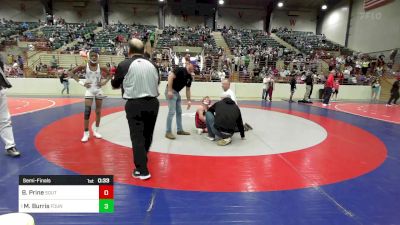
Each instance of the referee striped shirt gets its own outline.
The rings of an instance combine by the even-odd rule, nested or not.
[[[159,96],[158,86],[159,84],[159,75],[157,67],[153,63],[146,59],[142,57],[135,56],[135,57],[125,60],[119,64],[114,77],[111,83],[114,88],[122,88],[122,94],[124,99],[135,99],[147,97],[155,97]]]

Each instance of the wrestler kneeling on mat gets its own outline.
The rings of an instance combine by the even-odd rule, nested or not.
[[[211,104],[211,101],[209,97],[207,96],[202,99],[202,104],[197,110],[195,116],[195,123],[197,130],[197,132],[200,136],[202,133],[206,133],[208,132],[206,122],[206,118],[205,116],[208,109]]]
[[[89,127],[89,121],[91,112],[91,108],[93,103],[93,99],[95,99],[96,109],[96,126],[93,130],[93,133],[96,138],[102,138],[101,134],[99,133],[99,129],[101,114],[102,101],[105,97],[101,88],[103,86],[111,79],[108,68],[104,67],[100,67],[98,60],[99,56],[98,53],[90,51],[88,55],[89,61],[86,65],[82,65],[75,68],[69,73],[69,76],[74,78],[77,82],[86,88],[85,99],[84,125],[84,133],[81,142],[87,142],[90,136]],[[78,73],[85,73],[85,81],[79,80]],[[102,79],[102,75],[105,75],[106,79]]]
[[[246,139],[245,138],[245,132],[242,119],[241,112],[239,108],[236,104],[231,98],[229,94],[222,94],[222,100],[217,102],[209,108],[206,114],[206,123],[208,131],[208,139],[212,141],[216,140],[218,145],[223,146],[230,144],[232,140],[231,136],[232,137],[235,132],[236,126],[239,130],[242,140]]]

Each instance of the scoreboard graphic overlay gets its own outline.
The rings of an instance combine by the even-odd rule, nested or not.
[[[30,213],[114,213],[114,199],[113,176],[108,175],[102,176],[97,176],[91,175],[87,176],[75,175],[52,175],[48,176],[44,175],[19,175],[19,212]]]

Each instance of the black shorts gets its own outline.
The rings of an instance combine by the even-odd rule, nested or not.
[[[335,90],[334,93],[334,94],[338,94],[339,92],[339,90]]]

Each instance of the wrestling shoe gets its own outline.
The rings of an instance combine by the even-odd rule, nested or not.
[[[203,133],[203,129],[199,128],[197,130],[197,134],[200,135]]]
[[[98,132],[99,128],[97,127],[96,127],[91,131],[93,131],[93,135],[97,138],[100,139],[102,138],[102,135]]]
[[[204,137],[210,141],[215,141],[215,138],[211,137],[207,135],[208,136]]]
[[[151,178],[151,177],[150,173],[145,174],[141,174],[138,170],[135,169],[132,174],[132,177],[137,179],[146,180],[150,178]]]
[[[13,147],[6,149],[6,154],[12,157],[19,157],[21,155],[19,151],[14,147]]]
[[[89,131],[85,131],[83,136],[81,140],[83,142],[87,142],[89,140],[90,136],[90,135]]]

